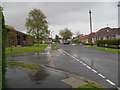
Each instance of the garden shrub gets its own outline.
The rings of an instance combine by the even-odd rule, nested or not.
[[[5,77],[6,67],[5,61],[6,57],[5,53],[6,41],[6,33],[7,35],[5,25],[4,17],[1,6],[0,8],[2,15],[2,83],[6,82],[5,81]]]
[[[97,45],[103,44],[114,45],[120,45],[120,39],[115,39],[117,40],[99,40],[97,41]]]

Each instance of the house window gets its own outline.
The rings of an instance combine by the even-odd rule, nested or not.
[[[103,37],[101,37],[101,40],[103,40]]]
[[[109,32],[109,30],[106,31]]]
[[[20,45],[20,40],[17,40],[17,45]]]
[[[20,36],[17,36],[17,45],[20,45]]]
[[[26,38],[27,37],[23,36],[23,40],[26,40]]]
[[[106,36],[106,40],[109,40],[109,38],[110,37]]]
[[[103,37],[103,40],[106,40],[106,37]]]
[[[20,36],[17,36],[17,39],[20,39]]]

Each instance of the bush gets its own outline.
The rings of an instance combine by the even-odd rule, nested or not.
[[[120,45],[120,39],[115,39],[117,40],[99,40],[97,41],[97,45],[103,44],[114,45]]]
[[[6,42],[5,44],[6,40],[6,33],[7,35],[5,25],[3,11],[2,13],[2,8],[0,6],[0,14],[2,14],[2,83],[6,82],[5,81],[5,75],[6,69],[5,58],[6,60],[5,50]]]

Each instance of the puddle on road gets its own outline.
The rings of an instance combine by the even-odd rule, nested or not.
[[[23,53],[19,54],[9,55],[7,56],[7,60],[15,60],[25,62],[29,62],[35,64],[40,64],[47,65],[48,63],[47,56],[47,52],[45,51],[41,52],[35,52]]]
[[[67,78],[66,74],[57,70],[51,68],[47,68],[42,66],[40,66],[40,69],[36,71],[37,70],[29,70],[31,69],[27,70],[29,69],[20,68],[12,66],[8,66],[7,68],[6,77],[6,82],[4,86],[4,88],[70,88],[72,87],[60,81],[63,79]]]

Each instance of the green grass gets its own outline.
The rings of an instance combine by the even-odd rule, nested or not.
[[[83,45],[77,44],[74,46],[85,46],[87,45]]]
[[[52,44],[51,49],[54,50],[58,49],[60,47],[58,47],[54,44]]]
[[[27,46],[21,47],[23,46],[17,47],[12,47],[12,52],[10,47],[8,47],[6,49],[6,54],[15,54],[20,53],[29,52],[40,51],[44,51],[44,49],[49,45],[47,44],[41,44],[38,46],[39,45]]]
[[[27,63],[23,62],[11,61],[6,61],[6,64],[12,66],[19,66],[24,68],[28,68],[34,70],[38,70],[39,69],[38,65]]]
[[[99,47],[89,46],[86,48],[93,48],[105,51],[116,52],[116,53],[120,52],[120,49],[115,49],[111,48]]]
[[[120,49],[107,48],[103,47],[97,47],[84,45],[83,45],[78,44],[74,46],[86,46],[86,48],[92,48],[101,50],[106,51],[118,53],[120,53]]]
[[[95,83],[89,82],[89,83],[82,86],[78,86],[80,87],[73,89],[75,90],[79,90],[84,89],[87,88],[85,89],[98,90],[108,90],[106,88],[102,86]]]
[[[87,84],[85,85],[77,87],[80,88],[103,88],[99,86],[100,85],[92,84]]]

